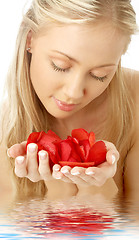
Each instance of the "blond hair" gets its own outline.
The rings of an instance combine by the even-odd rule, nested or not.
[[[7,111],[4,115],[2,125],[4,143],[7,148],[16,143],[26,140],[29,134],[34,131],[48,131],[47,112],[37,96],[34,90],[30,80],[29,67],[30,69],[31,54],[26,51],[26,42],[29,31],[31,30],[36,33],[45,26],[46,27],[52,24],[69,24],[73,23],[78,24],[90,24],[104,19],[109,20],[114,27],[117,28],[127,36],[127,44],[126,49],[131,38],[131,35],[135,33],[136,27],[135,13],[129,0],[51,0],[33,0],[29,10],[24,14],[22,23],[20,27],[18,37],[17,37],[15,54],[7,76],[7,90],[8,96],[6,105]],[[122,75],[120,63],[119,66],[113,79],[108,88],[111,103],[109,107],[109,116],[107,120],[108,125],[107,129],[108,130],[101,135],[106,139],[113,142],[117,147],[119,151],[122,151],[125,143],[126,137],[129,134],[133,120],[133,106],[131,94]],[[15,176],[16,184],[18,190],[21,189],[27,194],[33,192],[37,194],[45,194],[46,190],[44,182],[32,183],[27,178],[20,179]],[[14,160],[10,157],[10,161],[13,171],[14,169]]]

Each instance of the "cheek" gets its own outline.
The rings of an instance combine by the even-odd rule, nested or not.
[[[110,80],[106,82],[100,82],[98,81],[94,82],[89,86],[88,87],[88,94],[85,95],[88,96],[88,101],[91,101],[98,97],[105,91],[109,84],[111,80]]]
[[[57,83],[56,79],[49,66],[45,63],[42,61],[36,61],[33,57],[31,62],[30,69],[30,75],[32,84],[36,93],[39,97],[40,98],[45,98],[47,96],[52,94],[54,89],[58,88],[57,87]]]

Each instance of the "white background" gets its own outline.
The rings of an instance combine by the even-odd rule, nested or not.
[[[3,85],[5,80],[8,67],[12,58],[13,52],[14,50],[16,37],[19,25],[21,21],[23,8],[25,5],[25,10],[31,0],[3,0],[5,1],[1,1],[0,8],[0,102],[3,90]],[[135,36],[133,36],[133,37],[127,53],[126,53],[122,59],[122,65],[136,70],[139,70],[139,34]],[[136,12],[138,25],[139,25],[139,0],[131,0],[132,3]]]

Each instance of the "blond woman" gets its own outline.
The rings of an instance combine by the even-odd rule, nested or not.
[[[54,0],[33,0],[29,9],[24,15],[17,39],[15,53],[7,78],[7,98],[2,108],[1,125],[2,129],[1,148],[1,185],[3,189],[23,195],[64,195],[71,196],[85,192],[92,193],[106,189],[107,195],[111,195],[116,188],[121,192],[127,195],[135,194],[139,190],[138,175],[139,163],[138,159],[139,151],[139,121],[138,106],[139,102],[138,95],[139,88],[138,73],[121,68],[121,57],[126,51],[132,36],[137,30],[135,13],[129,0],[110,0],[106,1],[100,0],[64,0],[60,1]],[[49,166],[49,157],[46,151],[39,152],[39,165],[37,161],[37,144],[29,145],[26,153],[26,141],[30,132],[52,130],[62,138],[66,138],[74,128],[82,128],[95,132],[96,138],[104,140],[107,148],[107,161],[98,167],[84,168],[63,166],[55,165],[51,173]]]

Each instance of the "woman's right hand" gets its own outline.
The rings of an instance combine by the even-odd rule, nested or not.
[[[16,144],[12,146],[8,149],[7,153],[9,157],[15,158],[15,173],[19,178],[25,177],[29,179],[33,182],[37,182],[41,180],[48,181],[52,179],[52,174],[49,165],[49,157],[47,152],[43,150],[39,151],[39,163],[38,165],[37,156],[38,148],[37,144],[33,143],[28,144],[26,152],[26,144],[27,142],[26,141],[19,144]]]

